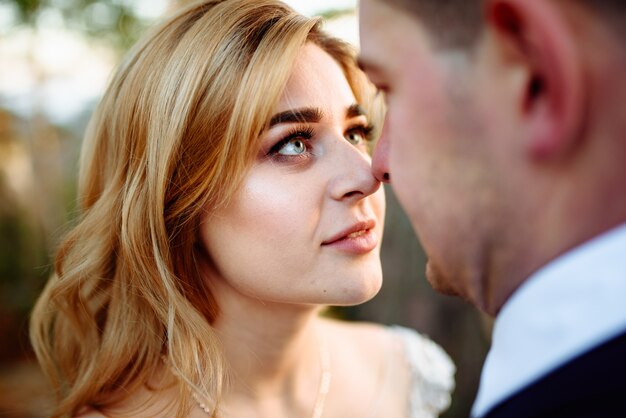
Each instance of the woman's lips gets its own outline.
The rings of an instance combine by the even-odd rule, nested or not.
[[[378,237],[374,229],[376,223],[372,220],[357,223],[337,234],[330,239],[322,243],[322,246],[328,247],[352,254],[365,254],[376,248],[378,244]]]

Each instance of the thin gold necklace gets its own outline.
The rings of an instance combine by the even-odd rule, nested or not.
[[[326,340],[322,337],[320,340],[320,357],[321,373],[317,396],[311,417],[314,418],[321,418],[324,411],[325,403],[328,392],[329,392],[332,375],[331,368],[331,362],[329,348]]]
[[[324,411],[326,398],[329,392],[332,375],[330,354],[327,342],[320,338],[320,357],[321,373],[316,400],[312,411],[311,418],[321,418]],[[195,392],[192,392],[192,396],[196,402],[199,408],[203,410],[208,415],[212,414],[209,406],[204,403]]]

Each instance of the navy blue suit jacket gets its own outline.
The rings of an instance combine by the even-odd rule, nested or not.
[[[493,408],[488,412],[485,418],[626,418],[626,332],[579,356],[530,385]]]

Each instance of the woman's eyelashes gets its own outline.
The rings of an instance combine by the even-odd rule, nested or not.
[[[302,157],[308,155],[311,150],[311,139],[313,138],[314,132],[311,127],[298,127],[290,131],[279,141],[270,148],[268,155],[275,156],[280,158],[285,157]]]
[[[373,125],[367,124],[358,124],[354,125],[347,130],[344,135],[345,139],[352,144],[356,146],[364,145],[372,140],[372,136],[374,129]]]
[[[315,132],[312,126],[300,127],[295,127],[269,149],[267,155],[273,158],[281,160],[292,161],[295,159],[307,158],[314,155],[315,141]],[[372,141],[373,126],[365,123],[361,123],[350,126],[343,135],[348,142],[356,147],[365,147],[368,143]]]

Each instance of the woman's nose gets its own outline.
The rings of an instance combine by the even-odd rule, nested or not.
[[[376,192],[380,187],[381,183],[375,177],[372,171],[371,160],[369,156],[366,152],[343,140],[337,147],[335,154],[337,158],[334,161],[333,176],[329,185],[331,195],[334,200],[360,200]]]

